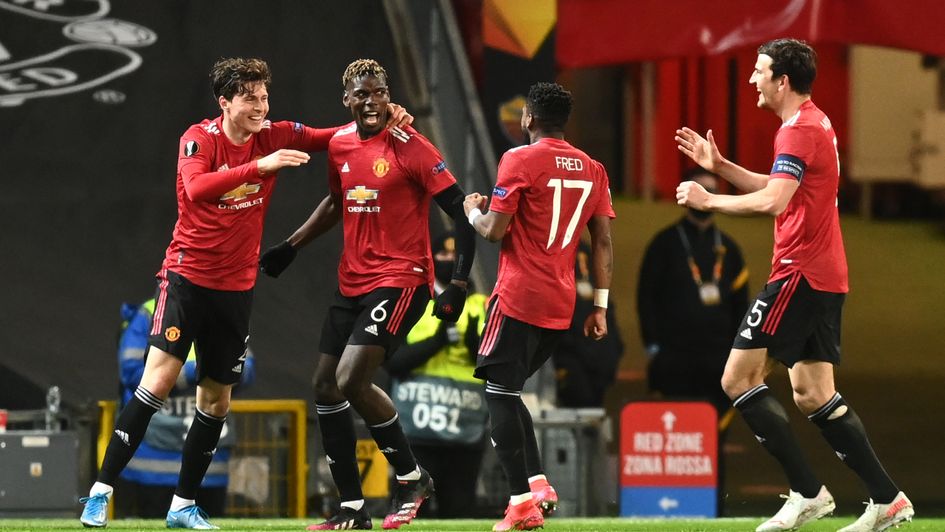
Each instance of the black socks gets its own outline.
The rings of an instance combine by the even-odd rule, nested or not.
[[[132,458],[144,436],[151,418],[163,405],[163,401],[147,390],[139,386],[130,400],[122,410],[116,422],[97,480],[102,483],[113,486],[118,476]]]
[[[316,404],[318,423],[332,476],[338,489],[341,501],[353,501],[363,499],[360,476],[356,456],[356,435],[349,402],[345,401],[334,405]]]
[[[749,390],[734,400],[733,404],[741,413],[758,440],[781,465],[788,479],[791,489],[799,493],[806,498],[816,497],[822,485],[805,459],[789,425],[787,413],[780,404],[772,397],[768,388],[764,383]]]
[[[838,392],[833,398],[807,418],[820,428],[822,434],[841,460],[857,474],[865,484],[873,501],[879,504],[889,504],[900,491],[886,472],[873,451],[862,422],[854,411],[845,402]]]
[[[180,498],[193,500],[211,462],[225,422],[227,417],[218,418],[205,413],[196,408],[195,417],[187,434],[182,453],[182,460],[180,474],[175,494]]]
[[[525,448],[526,442],[525,431],[520,414],[519,408],[525,408],[521,400],[519,391],[508,389],[502,386],[491,382],[487,382],[486,389],[486,399],[491,418],[492,434],[492,441],[499,460],[508,479],[511,496],[530,493],[528,481],[527,464]],[[534,431],[531,437],[534,441]]]

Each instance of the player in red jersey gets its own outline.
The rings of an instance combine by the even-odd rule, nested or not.
[[[209,465],[229,409],[231,389],[241,376],[249,333],[249,321],[263,221],[278,169],[305,164],[309,159],[307,151],[325,150],[336,129],[313,129],[296,122],[271,122],[265,119],[269,111],[268,88],[272,79],[268,65],[260,59],[231,58],[218,60],[210,72],[212,91],[222,112],[220,116],[191,126],[180,139],[177,180],[178,219],[159,274],[154,314],[144,372],[136,392],[120,414],[95,484],[91,488],[80,520],[86,527],[104,527],[107,523],[107,507],[115,479],[134,454],[154,413],[160,409],[177,380],[192,344],[196,343],[198,362],[196,414],[185,441],[179,481],[167,517],[168,528],[215,528],[196,504],[195,495]],[[397,112],[407,125],[412,119],[400,107]]]
[[[610,221],[615,215],[611,205],[608,176],[602,165],[564,140],[564,128],[572,108],[572,94],[556,83],[538,83],[530,88],[520,123],[530,143],[507,151],[500,162],[488,212],[483,214],[487,197],[470,193],[463,204],[470,223],[479,234],[493,242],[502,240],[497,281],[491,297],[486,325],[482,337],[475,376],[486,380],[487,403],[491,419],[493,445],[510,484],[510,501],[505,517],[492,530],[526,530],[543,526],[543,514],[552,512],[558,499],[543,473],[532,420],[520,396],[525,382],[550,356],[559,340],[571,326],[576,294],[574,272],[575,255],[585,227],[590,230],[595,278],[594,311],[585,319],[584,334],[598,340],[607,335],[606,312],[613,260]]]
[[[303,225],[284,242],[264,253],[259,265],[266,274],[277,276],[295,258],[296,250],[343,220],[344,246],[338,270],[339,289],[331,305],[322,330],[315,379],[316,410],[330,468],[341,497],[340,511],[323,523],[310,526],[309,530],[368,529],[373,525],[365,508],[355,453],[356,439],[350,406],[365,420],[376,443],[394,468],[398,481],[391,508],[382,525],[386,529],[395,529],[410,522],[434,487],[428,473],[418,466],[400,424],[396,409],[387,394],[372,383],[375,372],[416,323],[431,297],[434,275],[428,224],[431,198],[456,221],[457,260],[450,285],[435,299],[434,314],[447,321],[457,321],[466,300],[466,283],[474,256],[475,234],[465,222],[462,203],[465,196],[434,145],[410,127],[399,133],[384,127],[391,119],[386,110],[389,97],[387,72],[374,60],[359,59],[350,64],[343,75],[344,105],[350,109],[355,121],[335,133],[329,144],[329,193]]]
[[[780,463],[791,483],[786,503],[776,515],[758,527],[758,531],[789,530],[833,512],[834,500],[805,460],[789,426],[786,412],[769,392],[764,380],[778,361],[787,366],[797,407],[816,425],[839,457],[862,479],[871,497],[864,515],[841,532],[878,531],[913,518],[913,505],[893,482],[873,452],[861,420],[835,389],[833,366],[840,361],[840,317],[848,282],[836,200],[839,182],[839,162],[836,137],[829,119],[811,100],[811,86],[816,74],[816,53],[805,42],[781,38],[761,45],[750,81],[759,91],[758,106],[772,111],[783,121],[774,141],[774,164],[769,174],[752,173],[721,156],[710,129],[705,138],[687,127],[675,132],[679,150],[706,169],[722,176],[747,194],[736,196],[711,194],[694,182],[681,183],[676,192],[679,205],[737,215],[764,214],[775,216],[773,264],[768,283],[750,307],[739,329],[722,378],[722,386],[759,440]]]

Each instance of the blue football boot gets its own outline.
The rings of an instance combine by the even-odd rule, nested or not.
[[[166,524],[167,528],[176,528],[206,530],[213,529],[218,529],[220,528],[211,524],[207,521],[208,514],[196,505],[192,505],[177,511],[169,511],[166,518]]]
[[[80,522],[87,528],[101,528],[107,526],[109,494],[102,494],[80,498],[79,502],[85,504],[84,509],[80,518]]]

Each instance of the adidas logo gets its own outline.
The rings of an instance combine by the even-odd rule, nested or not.
[[[755,437],[758,442],[763,444],[766,440],[764,437],[757,435],[755,435]]]
[[[751,329],[747,328],[742,331],[741,331],[739,335],[747,339],[752,340],[753,338],[752,339]]]
[[[397,452],[397,450],[391,447],[385,447],[384,449],[380,449],[381,454],[392,454]]]
[[[836,454],[841,461],[845,461],[845,460],[847,456],[846,454],[839,452],[834,453]]]
[[[346,173],[350,172],[349,166],[347,162],[345,162],[342,167],[341,172]]]
[[[130,445],[129,436],[126,432],[119,430],[115,430],[114,432],[121,440],[125,445]]]
[[[232,367],[231,371],[235,373],[242,373],[243,366],[242,362]]]
[[[372,334],[376,336],[378,336],[377,324],[372,324],[363,329],[367,332]]]
[[[326,457],[328,465],[332,465],[336,462],[331,457],[326,455]]]

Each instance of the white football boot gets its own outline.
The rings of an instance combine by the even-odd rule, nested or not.
[[[835,508],[834,499],[825,486],[822,486],[816,497],[806,498],[790,489],[788,495],[780,495],[780,497],[787,499],[781,509],[771,518],[757,527],[755,532],[769,532],[795,530],[807,522],[819,519],[832,513]]]
[[[877,504],[870,500],[866,503],[866,509],[859,519],[849,526],[843,528],[838,532],[881,532],[893,526],[897,526],[906,521],[911,521],[915,512],[911,502],[901,490],[890,504]]]

